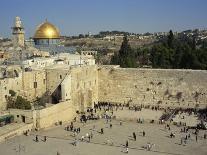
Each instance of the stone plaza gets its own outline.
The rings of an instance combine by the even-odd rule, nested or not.
[[[74,123],[74,127],[80,127],[80,133],[76,134],[73,132],[64,130],[70,122],[65,122],[61,125],[54,126],[48,129],[31,132],[28,136],[24,135],[9,139],[0,144],[0,154],[5,154],[14,155],[18,154],[25,155],[43,155],[47,154],[54,155],[58,154],[63,155],[98,155],[96,154],[105,155],[114,155],[125,154],[126,149],[125,146],[127,140],[128,142],[129,154],[133,155],[137,154],[148,155],[197,155],[207,155],[207,139],[202,138],[205,132],[204,130],[200,130],[197,142],[194,133],[194,128],[187,133],[192,135],[185,143],[181,144],[181,138],[185,138],[186,134],[179,131],[183,128],[174,125],[170,125],[170,130],[166,128],[166,124],[160,124],[157,122],[153,123],[149,123],[149,120],[159,115],[160,111],[146,110],[142,113],[140,111],[136,112],[127,110],[117,110],[114,115],[119,114],[119,118],[109,120],[105,119],[94,120],[90,120],[86,123],[82,123],[78,120]],[[136,118],[142,117],[146,117],[146,112],[151,115],[142,123],[137,123]],[[147,144],[151,144],[153,147],[149,150],[147,150]],[[135,142],[132,134],[134,131],[137,137]],[[86,134],[91,134],[90,142]],[[174,138],[169,137],[171,133],[175,134]],[[133,120],[131,116],[133,112],[135,117]],[[100,133],[101,128],[103,128],[103,134]],[[147,134],[143,137],[143,130]],[[38,143],[35,139],[38,134]],[[46,143],[44,140],[44,136],[46,136]],[[80,139],[84,136],[83,140]]]

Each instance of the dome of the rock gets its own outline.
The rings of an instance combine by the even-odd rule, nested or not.
[[[43,22],[45,23],[40,24],[37,28],[33,38],[36,45],[44,45],[57,44],[59,41],[60,37],[60,33],[57,27],[47,21]]]
[[[34,38],[39,39],[46,39],[50,38],[49,39],[53,38],[55,39],[60,38],[60,34],[58,28],[56,27],[52,24],[46,21],[46,22],[43,23],[38,26],[34,36]]]

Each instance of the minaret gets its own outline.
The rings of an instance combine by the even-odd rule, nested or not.
[[[17,46],[24,47],[24,38],[25,40],[24,33],[25,35],[24,29],[22,25],[22,23],[20,17],[15,17],[14,26],[13,28],[12,26],[12,36],[13,34],[12,41],[14,46]]]

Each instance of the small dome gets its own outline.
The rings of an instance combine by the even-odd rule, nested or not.
[[[58,28],[57,28],[52,24],[46,21],[46,22],[43,23],[38,26],[37,29],[33,38],[36,39],[58,39],[60,38],[60,34]]]

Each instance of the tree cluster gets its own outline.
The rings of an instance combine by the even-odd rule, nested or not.
[[[131,49],[126,36],[124,39],[120,49],[119,52],[112,57],[111,64],[117,64],[121,66],[122,67],[137,67],[147,65],[151,66],[152,68],[156,68],[179,69],[197,69],[206,70],[207,68],[207,41],[197,42],[195,38],[192,37],[184,38],[175,37],[172,31],[170,31],[168,36],[150,47],[144,48],[135,49]]]
[[[118,53],[114,53],[116,54],[112,57],[111,62],[111,64],[115,65],[119,65],[124,68],[128,68],[126,67],[132,68],[137,67],[135,54],[134,50],[132,49],[128,41],[127,36],[124,36],[122,44],[120,49]]]
[[[170,32],[167,39],[155,45],[149,50],[150,55],[150,59],[153,68],[163,68],[184,69],[207,69],[207,49],[203,46],[197,47],[196,41],[195,38],[185,38],[184,40],[180,38],[175,38],[171,30]]]
[[[24,98],[21,96],[17,96],[17,98],[15,99],[11,97],[8,97],[8,101],[7,108],[19,109],[30,110],[31,109],[31,105],[29,101],[28,101]]]

